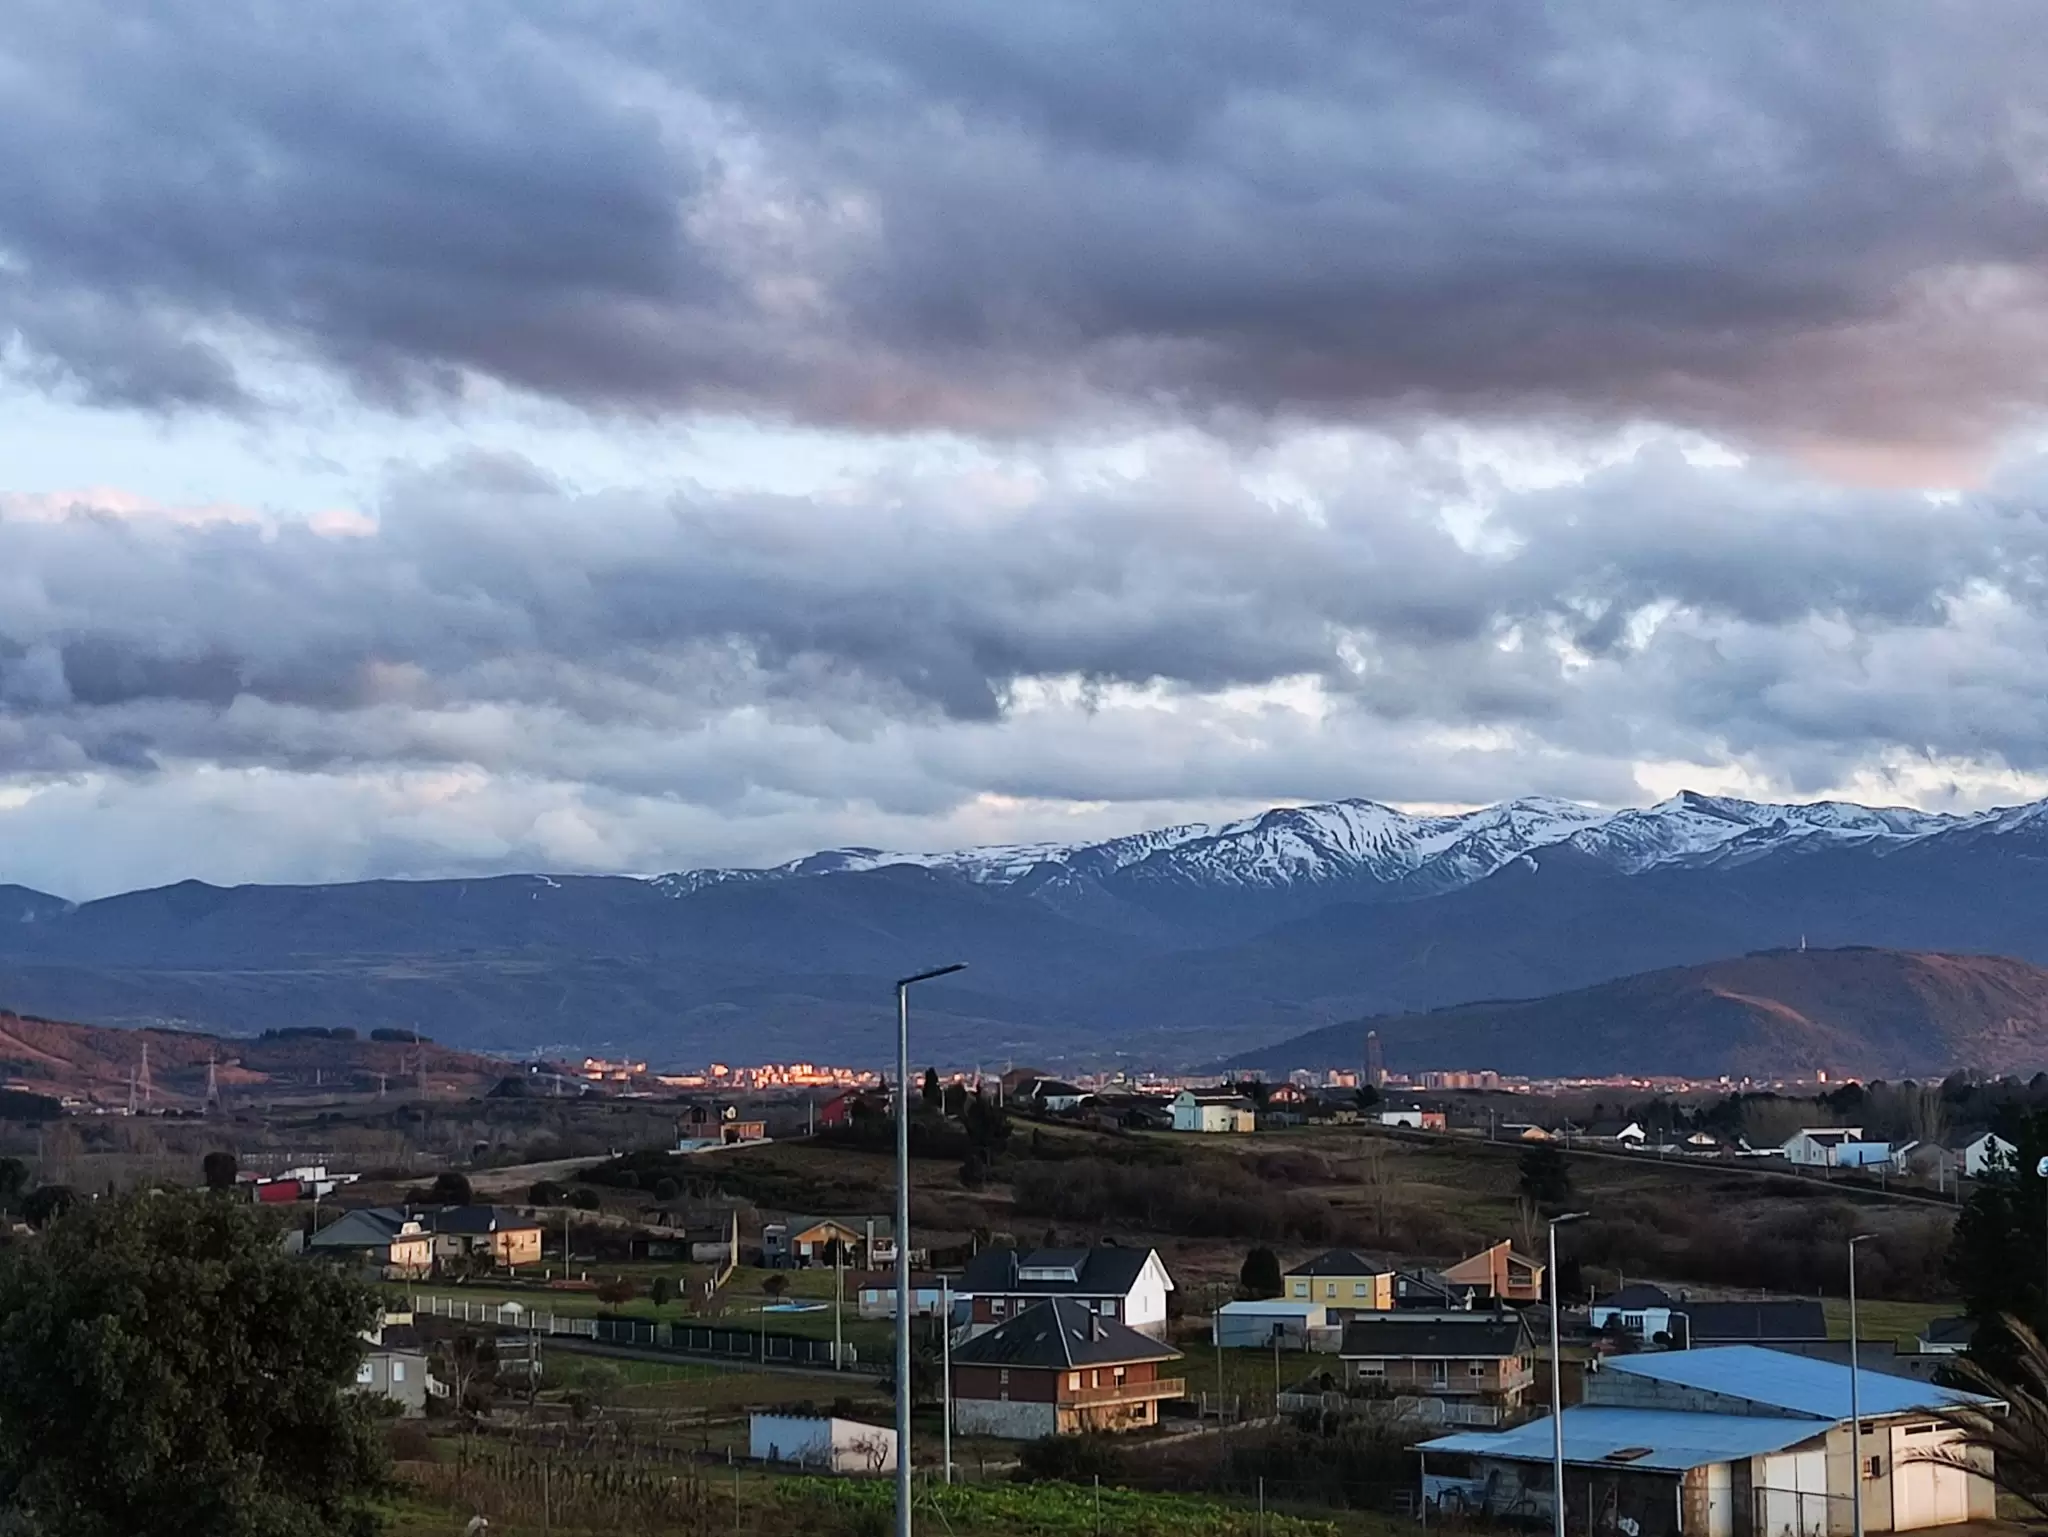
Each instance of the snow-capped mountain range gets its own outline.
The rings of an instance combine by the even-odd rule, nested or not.
[[[675,896],[731,881],[787,880],[907,865],[943,871],[981,885],[1058,889],[1115,877],[1118,885],[1272,891],[1343,884],[1387,887],[1390,895],[1426,896],[1468,885],[1535,851],[1562,845],[1631,875],[1662,866],[1741,862],[1782,851],[1862,844],[1899,845],[1970,826],[1994,831],[2033,818],[2047,803],[1964,816],[1830,801],[1799,804],[1763,803],[1687,792],[1647,807],[1608,811],[1554,798],[1527,797],[1456,815],[1417,816],[1365,799],[1272,810],[1225,824],[1185,824],[1096,843],[998,845],[938,853],[908,853],[853,847],[824,851],[766,869],[701,869],[655,877],[655,884]]]

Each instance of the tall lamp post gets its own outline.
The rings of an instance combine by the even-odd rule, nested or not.
[[[1582,1211],[1559,1214],[1548,1221],[1548,1276],[1551,1296],[1550,1321],[1552,1422],[1553,1426],[1553,1537],[1565,1537],[1564,1442],[1562,1424],[1561,1357],[1560,1334],[1561,1296],[1557,1264],[1557,1227],[1581,1219],[1590,1214]]]
[[[1851,1483],[1853,1537],[1864,1537],[1862,1489],[1864,1470],[1861,1447],[1859,1350],[1856,1281],[1856,1247],[1877,1235],[1865,1233],[1851,1236],[1848,1242],[1848,1281],[1850,1348],[1849,1355],[1853,1469]]]
[[[911,1421],[910,1346],[911,1301],[909,1255],[909,1059],[908,992],[912,985],[965,970],[965,963],[953,963],[899,979],[895,984],[898,1018],[897,1071],[896,1269],[896,1375],[895,1422],[897,1445],[896,1470],[896,1531],[899,1537],[911,1537]]]

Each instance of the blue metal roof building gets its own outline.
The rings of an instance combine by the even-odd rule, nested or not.
[[[1562,1419],[1567,1464],[1602,1465],[1681,1473],[1697,1467],[1777,1452],[1824,1433],[1825,1427],[1808,1419],[1679,1412],[1581,1405],[1566,1410]],[[1552,1422],[1546,1416],[1505,1432],[1467,1432],[1434,1439],[1418,1448],[1426,1453],[1464,1453],[1519,1461],[1546,1462],[1553,1454]]]
[[[1991,1518],[1996,1508],[1987,1453],[1980,1468],[1961,1468],[1926,1455],[1963,1449],[1934,1411],[1963,1402],[1993,1402],[1919,1381],[1864,1371],[1859,1380],[1861,1446],[1855,1445],[1847,1366],[1751,1345],[1611,1358],[1585,1378],[1585,1400],[1554,1421],[1542,1417],[1503,1433],[1468,1432],[1435,1438],[1421,1445],[1424,1498],[1443,1505],[1533,1520],[1554,1506],[1553,1429],[1562,1434],[1566,1506],[1581,1517],[1596,1509],[1635,1537],[1811,1537],[1847,1532],[1852,1494],[1861,1488],[1867,1532],[1880,1533]]]
[[[1612,1401],[1614,1394],[1598,1379],[1607,1374],[1647,1379],[1754,1405],[1753,1411],[1833,1421],[1850,1418],[1850,1372],[1845,1365],[1755,1346],[1731,1346],[1623,1357],[1607,1360],[1588,1382],[1587,1401]],[[1860,1373],[1858,1391],[1861,1413],[1867,1417],[1924,1411],[1983,1399],[1927,1383],[1865,1370]]]

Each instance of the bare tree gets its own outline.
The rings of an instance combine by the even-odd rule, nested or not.
[[[1945,1139],[1949,1129],[1948,1107],[1939,1083],[1918,1086],[1908,1107],[1911,1135],[1917,1140],[1930,1145],[1940,1145]]]
[[[1387,1241],[1387,1197],[1391,1179],[1386,1163],[1384,1146],[1376,1143],[1366,1149],[1363,1155],[1363,1185],[1375,1208],[1375,1232],[1377,1241],[1383,1244]]]

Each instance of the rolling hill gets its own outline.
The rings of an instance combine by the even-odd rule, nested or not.
[[[426,1042],[420,1044],[296,1036],[244,1039],[158,1029],[139,1030],[71,1023],[0,1011],[0,1086],[60,1099],[70,1097],[116,1107],[127,1104],[131,1071],[139,1074],[146,1044],[151,1103],[166,1108],[203,1107],[210,1063],[226,1102],[256,1095],[270,1101],[344,1089],[375,1090],[380,1076],[401,1087],[422,1074],[437,1086],[482,1092],[514,1069],[500,1061]]]
[[[2033,1072],[2048,1060],[2048,969],[2001,957],[1847,947],[1821,950],[1780,949],[1645,973],[1539,998],[1484,1002],[1326,1027],[1232,1058],[1227,1066],[1278,1074],[1297,1068],[1359,1061],[1366,1029],[1377,1030],[1390,1068],[1479,1066],[1526,1074],[1670,1073],[1764,1077],[1813,1072],[1870,1077],[1938,1076],[1964,1065],[1992,1072]]]

